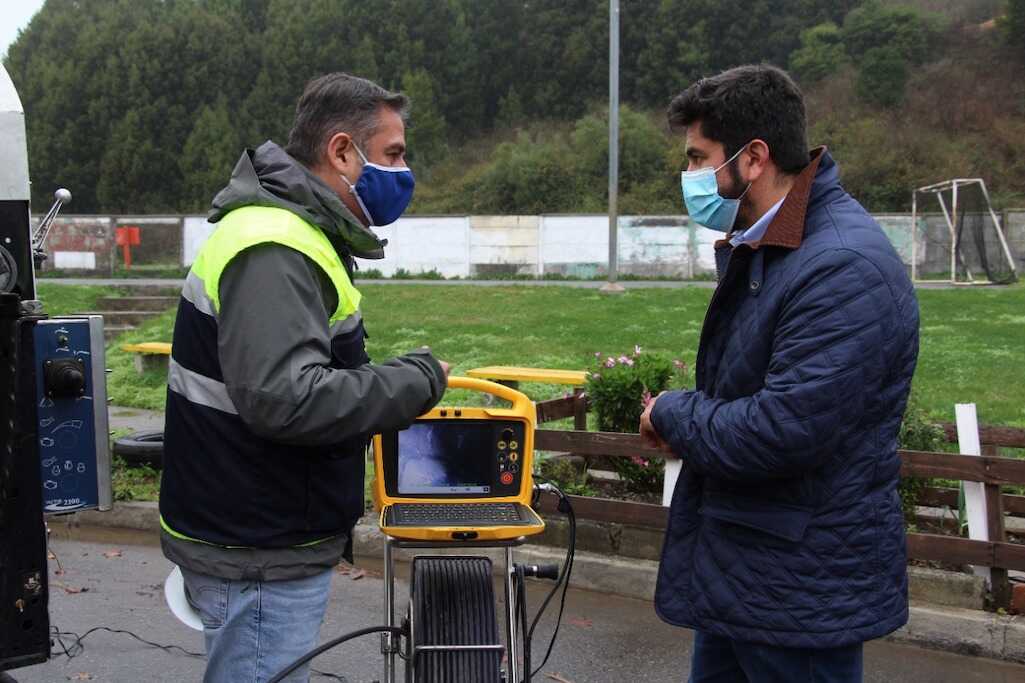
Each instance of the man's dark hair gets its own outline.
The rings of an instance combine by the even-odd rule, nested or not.
[[[405,95],[389,91],[369,80],[341,72],[336,72],[319,77],[309,82],[297,104],[293,126],[286,147],[286,152],[309,167],[319,163],[327,142],[334,135],[340,132],[349,133],[360,147],[364,148],[367,140],[373,135],[378,124],[378,111],[384,105],[406,118],[409,101]]]
[[[796,174],[810,162],[806,137],[806,116],[803,95],[798,87],[785,71],[769,65],[744,65],[695,82],[671,101],[667,112],[670,128],[677,132],[700,120],[702,136],[723,144],[727,159],[753,139],[761,139],[768,145],[771,158],[784,173]]]

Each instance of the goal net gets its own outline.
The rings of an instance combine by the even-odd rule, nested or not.
[[[946,281],[958,284],[1009,284],[1017,280],[1015,265],[1004,235],[1000,219],[991,206],[984,182],[980,179],[954,179],[916,189],[913,194],[912,213],[912,277],[916,280],[924,279]]]

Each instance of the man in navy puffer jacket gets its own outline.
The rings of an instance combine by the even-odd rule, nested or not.
[[[860,681],[862,673],[862,642],[897,630],[908,618],[905,538],[898,485],[897,437],[918,354],[918,306],[905,267],[876,221],[840,186],[838,167],[824,147],[807,152],[803,96],[785,72],[770,66],[745,66],[697,82],[673,100],[669,110],[670,126],[686,135],[689,170],[683,174],[683,194],[692,220],[727,234],[715,246],[719,282],[705,318],[696,363],[696,390],[663,393],[646,410],[639,430],[648,443],[669,450],[685,464],[673,497],[656,592],[656,610],[666,622],[696,629],[692,682]]]

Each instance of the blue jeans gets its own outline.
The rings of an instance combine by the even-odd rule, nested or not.
[[[822,650],[778,647],[737,641],[697,631],[695,635],[690,683],[860,683],[862,679],[863,649],[861,643],[845,647]]]
[[[263,683],[318,644],[320,629],[328,601],[332,572],[328,570],[309,578],[281,581],[260,581],[228,580],[193,572],[182,568],[189,602],[199,611],[203,622],[207,660],[203,683]],[[286,680],[290,683],[305,683],[309,678],[309,664],[292,673]]]

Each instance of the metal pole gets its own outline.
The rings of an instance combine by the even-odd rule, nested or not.
[[[385,625],[394,626],[395,619],[394,604],[394,572],[391,539],[386,537],[384,541],[384,599]],[[382,651],[384,655],[384,672],[383,683],[395,683],[395,651],[392,633],[385,633],[380,636],[382,640]],[[412,662],[407,662],[407,666],[412,666]]]
[[[917,281],[917,194],[917,190],[913,192],[911,219],[911,227],[910,231],[911,237],[911,279],[913,283]]]
[[[955,229],[944,199],[942,193],[938,191],[936,195],[946,222],[952,243],[951,248],[951,283],[956,282],[956,269],[954,244],[956,240],[955,235]]]
[[[952,283],[956,284],[957,280],[956,269],[956,261],[958,254],[958,243],[956,223],[958,216],[958,199],[957,195],[958,187],[956,179],[952,187],[952,195],[951,206],[952,221],[950,221],[950,227],[952,243],[951,261]],[[966,271],[969,282],[971,279],[971,275],[966,266]]]
[[[1012,273],[1016,277],[1017,271],[1014,259],[1004,236],[1003,228],[1007,223],[1006,219],[1000,220],[993,209],[984,181],[980,178],[978,181],[996,230],[1001,246],[1006,257]],[[1002,214],[1006,217],[1007,212],[1005,208]]]
[[[602,291],[611,293],[624,291],[622,286],[617,283],[618,257],[617,229],[618,215],[619,115],[619,0],[610,0],[609,83],[609,182],[608,191],[609,237],[608,282],[602,287]]]
[[[513,583],[513,560],[511,547],[506,546],[505,551],[505,582],[506,604],[506,624],[508,644],[507,655],[507,660],[509,675],[509,683],[517,682],[521,680],[518,669],[517,653],[516,624],[515,617],[518,608]],[[529,674],[524,671],[523,679]]]

